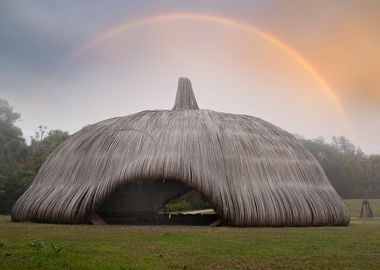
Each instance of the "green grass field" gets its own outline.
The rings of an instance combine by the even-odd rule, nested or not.
[[[265,228],[204,227],[170,226],[101,226],[79,225],[58,225],[27,223],[13,223],[8,216],[0,216],[0,269],[379,269],[380,261],[380,218],[362,219],[356,218],[359,214],[361,200],[347,200],[353,217],[349,227]],[[380,212],[380,200],[370,200],[377,216]]]

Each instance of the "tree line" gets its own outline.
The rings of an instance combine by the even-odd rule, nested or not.
[[[8,213],[17,199],[26,189],[33,179],[39,169],[50,153],[55,149],[69,136],[68,132],[60,130],[49,130],[43,126],[39,126],[34,136],[30,137],[30,143],[28,144],[23,136],[22,130],[16,126],[16,122],[20,119],[20,114],[14,111],[12,106],[4,99],[0,99],[0,214]],[[326,142],[322,137],[315,139],[306,139],[296,134],[297,139],[313,154],[320,163],[337,192],[344,198],[380,198],[380,155],[367,155],[343,136],[333,137],[330,142]],[[199,203],[199,198],[193,200],[190,198],[189,202],[195,201]]]
[[[310,140],[296,135],[299,141],[314,155],[321,165],[337,192],[344,198],[380,198],[380,155],[376,154],[367,155],[343,136],[336,137],[332,137],[331,142],[327,142],[321,137]]]
[[[33,178],[49,154],[63,142],[69,135],[68,133],[60,130],[53,130],[47,131],[47,127],[40,126],[33,137],[30,138],[30,144],[27,144],[21,129],[15,125],[15,122],[20,119],[20,114],[13,111],[13,109],[6,100],[0,98],[0,214],[8,213],[17,199],[24,192],[31,182]]]

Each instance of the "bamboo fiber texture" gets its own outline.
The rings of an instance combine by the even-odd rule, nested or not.
[[[176,100],[173,110],[156,110],[144,111],[128,116],[109,119],[86,127],[71,136],[50,155],[39,171],[31,185],[16,203],[11,213],[13,221],[32,221],[54,223],[86,223],[117,187],[131,181],[171,179],[181,181],[204,195],[226,224],[240,226],[302,226],[345,225],[349,224],[349,212],[344,202],[336,192],[317,161],[292,135],[276,126],[255,117],[217,112],[203,109],[199,109],[189,79],[180,78]]]

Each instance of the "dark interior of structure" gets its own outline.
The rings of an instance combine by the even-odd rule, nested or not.
[[[123,185],[116,189],[102,205],[96,215],[107,224],[122,224],[147,225],[219,225],[219,216],[212,211],[165,212],[165,207],[169,202],[191,191],[194,193],[193,189],[180,181],[172,180],[166,180],[152,181],[142,180],[128,183]]]

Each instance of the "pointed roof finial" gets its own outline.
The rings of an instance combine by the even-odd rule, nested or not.
[[[180,77],[178,83],[176,98],[174,106],[172,110],[174,111],[189,110],[198,110],[199,108],[193,92],[192,86],[190,81],[188,78]]]

